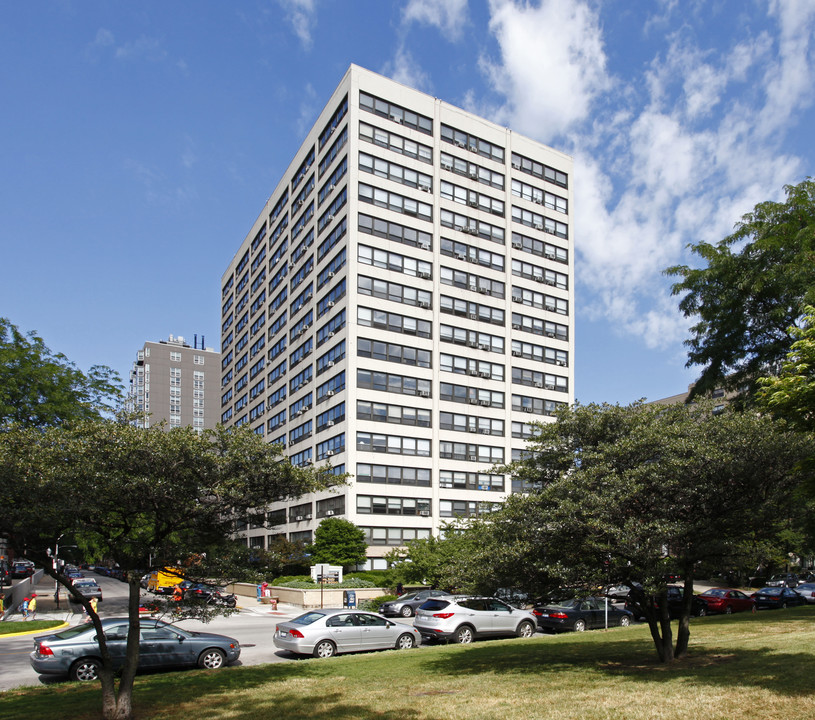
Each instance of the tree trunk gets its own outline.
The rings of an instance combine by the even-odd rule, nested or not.
[[[668,612],[666,591],[659,596],[645,595],[641,589],[637,590],[632,586],[630,598],[639,606],[640,611],[647,621],[653,642],[660,661],[665,664],[673,661],[674,655],[671,624]]]
[[[680,658],[687,656],[690,633],[690,623],[689,619],[692,611],[693,603],[693,584],[694,579],[693,570],[693,566],[690,565],[684,568],[684,575],[685,579],[684,584],[682,608],[679,620],[679,624],[675,652],[675,657]]]

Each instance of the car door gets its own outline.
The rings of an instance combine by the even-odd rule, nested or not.
[[[484,598],[470,598],[459,601],[458,606],[464,610],[456,615],[463,615],[463,619],[474,627],[477,634],[492,634],[494,625],[493,622],[492,611],[487,609]]]
[[[118,669],[122,667],[125,661],[128,632],[129,627],[127,623],[120,624],[109,626],[105,628],[105,637],[106,643],[114,668]]]
[[[394,643],[392,625],[386,619],[376,615],[365,613],[357,613],[356,620],[359,626],[361,646],[365,649],[379,649],[392,647]]]
[[[173,629],[165,625],[148,623],[140,625],[140,665],[144,667],[154,667],[180,665],[190,662],[186,655],[195,652],[189,646],[185,647],[184,638]]]
[[[354,652],[363,649],[360,630],[355,618],[355,613],[343,613],[329,617],[326,621],[326,627],[328,636],[335,644],[339,652]]]
[[[492,598],[485,601],[487,609],[492,614],[492,632],[496,634],[513,634],[516,628],[516,620],[517,616],[513,614],[511,606],[495,598]]]

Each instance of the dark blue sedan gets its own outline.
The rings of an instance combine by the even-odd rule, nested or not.
[[[756,604],[757,609],[784,609],[788,607],[801,605],[806,603],[806,600],[793,589],[786,587],[765,587],[753,594]]]

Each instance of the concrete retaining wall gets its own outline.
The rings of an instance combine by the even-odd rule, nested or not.
[[[324,607],[343,607],[343,589],[325,585],[322,591],[322,605],[321,603],[321,589],[303,589],[273,586],[269,586],[270,596],[278,599],[279,603],[297,606],[306,609]],[[257,599],[257,585],[245,583],[235,583],[228,588],[238,596]],[[357,604],[362,600],[388,594],[388,590],[381,588],[354,588]]]

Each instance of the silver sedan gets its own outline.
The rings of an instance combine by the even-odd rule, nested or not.
[[[275,647],[298,654],[326,658],[336,654],[384,649],[409,649],[419,644],[421,635],[411,626],[393,622],[378,614],[338,608],[309,611],[287,622],[278,624],[274,636]]]

